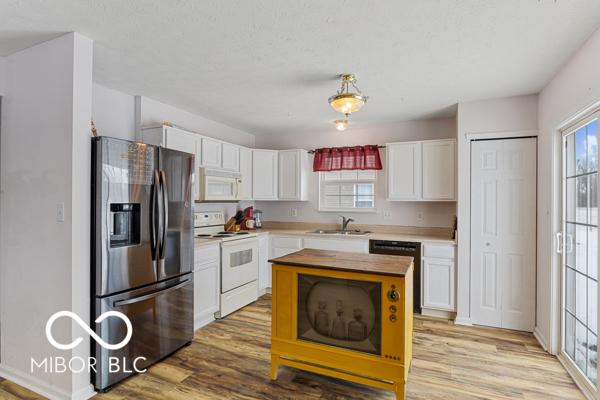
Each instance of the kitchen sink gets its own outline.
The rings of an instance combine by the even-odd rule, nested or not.
[[[372,232],[368,231],[354,230],[344,230],[346,231],[340,230],[316,230],[308,233],[310,233],[330,235],[355,235],[357,236],[366,235]]]

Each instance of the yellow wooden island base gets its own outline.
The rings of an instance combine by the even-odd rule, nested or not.
[[[273,308],[271,350],[271,378],[276,379],[279,364],[393,391],[398,399],[405,399],[405,387],[412,358],[413,300],[412,292],[413,278],[412,258],[405,257],[326,251],[307,249],[272,260]]]

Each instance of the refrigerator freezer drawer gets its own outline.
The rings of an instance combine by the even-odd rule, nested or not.
[[[145,357],[145,360],[140,359],[136,365],[138,369],[145,368],[190,342],[193,336],[193,274],[186,275],[143,288],[95,300],[95,318],[107,311],[120,311],[129,318],[133,328],[131,340],[125,347],[117,350],[107,350],[96,343],[93,347],[97,364],[97,372],[93,377],[93,382],[96,389],[103,390],[132,374],[133,363],[137,357]],[[126,325],[119,318],[109,317],[96,326],[95,331],[105,342],[113,344],[118,343],[126,336]],[[109,372],[109,362],[111,357],[119,360],[120,371]]]

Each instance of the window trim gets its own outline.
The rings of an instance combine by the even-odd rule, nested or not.
[[[373,199],[373,208],[327,208],[322,205],[322,196],[321,192],[322,188],[324,172],[318,172],[318,206],[317,211],[322,212],[328,212],[361,213],[366,213],[377,214],[377,204],[376,200],[377,194],[377,186],[378,176],[377,171],[374,171],[375,175],[374,179],[371,180],[367,179],[345,180],[328,180],[327,182],[337,183],[366,184],[374,184]],[[352,170],[356,172],[360,170]]]

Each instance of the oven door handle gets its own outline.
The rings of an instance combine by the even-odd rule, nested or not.
[[[163,289],[159,289],[148,294],[128,299],[120,300],[114,302],[112,307],[119,307],[136,303],[157,297],[170,292],[181,288],[192,281],[188,279],[185,281],[171,286]]]

